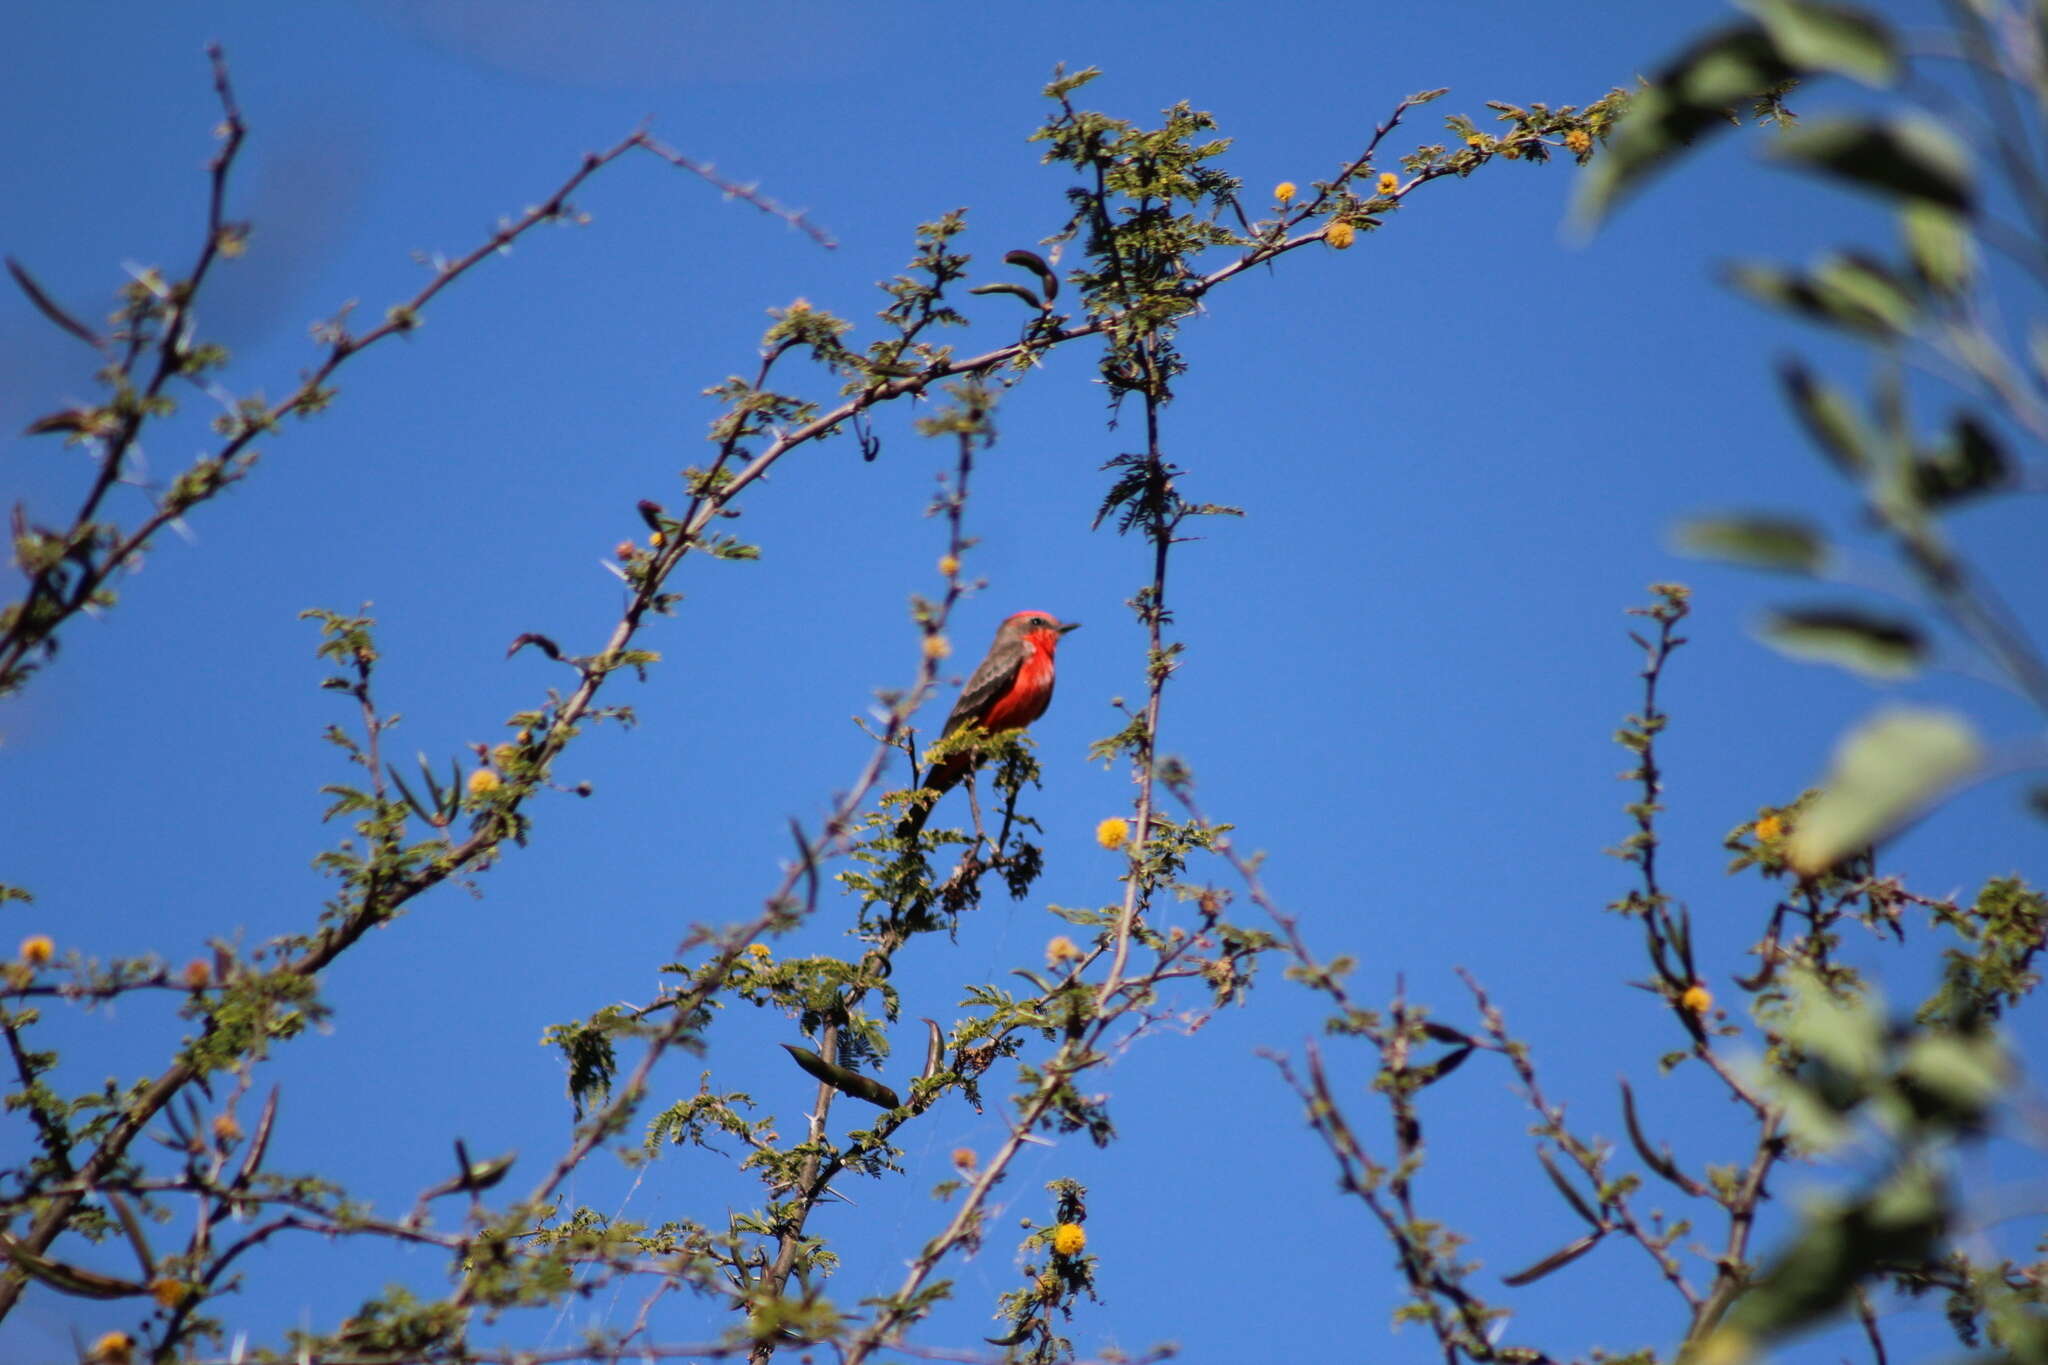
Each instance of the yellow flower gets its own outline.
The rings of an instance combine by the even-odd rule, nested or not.
[[[1713,998],[1710,992],[1702,985],[1696,983],[1689,986],[1680,997],[1680,1003],[1683,1008],[1697,1015],[1704,1015],[1712,1008]]]
[[[515,741],[521,745],[531,744],[533,737],[531,730],[527,729],[521,729],[515,736]]]
[[[1486,144],[1486,138],[1481,134],[1475,132],[1465,138],[1465,142],[1468,147],[1484,150]]]
[[[224,1112],[213,1119],[210,1126],[214,1137],[223,1144],[229,1144],[239,1140],[244,1134],[238,1122],[231,1113]]]
[[[1290,204],[1296,193],[1296,185],[1290,181],[1282,181],[1274,189],[1273,194],[1276,201],[1282,205]]]
[[[1565,133],[1563,141],[1567,149],[1575,154],[1582,155],[1590,150],[1592,143],[1591,135],[1584,129],[1573,129]]]
[[[502,780],[496,772],[488,768],[479,768],[470,775],[467,784],[468,791],[472,796],[481,797],[496,791],[502,784]]]
[[[1081,958],[1083,954],[1077,945],[1068,937],[1061,935],[1050,940],[1046,947],[1046,959],[1049,966],[1057,967],[1064,962]]]
[[[1063,1257],[1072,1257],[1077,1255],[1085,1248],[1087,1237],[1084,1229],[1079,1224],[1069,1223],[1061,1223],[1054,1229],[1051,1241],[1052,1248],[1056,1255]]]
[[[763,943],[754,943],[747,946],[746,953],[758,961],[765,961],[770,958],[772,951],[769,946]]]
[[[1349,223],[1340,221],[1331,224],[1325,231],[1325,240],[1330,247],[1340,250],[1349,249],[1355,239],[1355,228]]]
[[[34,967],[46,964],[51,961],[54,955],[54,942],[48,935],[36,934],[24,938],[19,945],[19,959],[26,966]]]
[[[98,1365],[128,1365],[132,1359],[133,1339],[126,1333],[118,1330],[106,1333],[95,1341],[89,1357]]]
[[[658,549],[664,546],[666,539],[664,532],[657,529],[650,533],[648,540],[650,547]]]
[[[1773,814],[1765,817],[1756,822],[1755,831],[1759,840],[1766,842],[1775,841],[1782,837],[1785,831],[1784,822],[1780,816]]]
[[[935,662],[947,658],[951,652],[950,643],[944,635],[932,634],[925,637],[922,643],[922,653],[926,659]]]
[[[944,576],[950,578],[958,574],[960,563],[956,556],[948,554],[941,557],[937,563],[938,571]]]
[[[962,1171],[972,1171],[978,1164],[978,1156],[972,1148],[962,1147],[954,1150],[951,1155],[952,1163]]]
[[[1130,838],[1130,826],[1124,818],[1112,817],[1099,822],[1095,834],[1098,844],[1104,848],[1113,851],[1123,846]]]
[[[1399,190],[1399,178],[1394,172],[1383,172],[1378,176],[1377,191],[1380,195],[1393,195]]]
[[[166,1309],[174,1308],[186,1298],[188,1287],[181,1281],[168,1278],[159,1278],[149,1285],[151,1295],[159,1306]]]

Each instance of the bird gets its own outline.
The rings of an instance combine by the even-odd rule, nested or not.
[[[1026,727],[1045,713],[1052,697],[1055,678],[1055,651],[1066,634],[1080,627],[1078,622],[1062,623],[1044,611],[1028,610],[1013,614],[1002,623],[986,656],[970,675],[941,732],[942,740],[972,722],[989,734]],[[937,800],[967,775],[973,756],[963,751],[943,759],[927,772],[922,785],[936,794],[914,803],[896,829],[898,838],[913,838],[922,828]]]

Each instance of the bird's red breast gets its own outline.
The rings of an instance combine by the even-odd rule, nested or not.
[[[1060,636],[1052,630],[1041,630],[1025,635],[1022,640],[1022,656],[1008,690],[995,699],[981,718],[983,729],[991,733],[1028,726],[1045,712],[1052,697],[1055,678],[1054,653]]]

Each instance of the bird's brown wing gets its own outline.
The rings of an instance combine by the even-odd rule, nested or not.
[[[1022,639],[1014,639],[995,646],[969,678],[946,721],[941,737],[949,736],[969,721],[979,721],[985,717],[996,702],[1010,691],[1026,659],[1028,647]]]
[[[998,642],[969,678],[946,721],[940,737],[950,736],[969,721],[980,721],[998,701],[1011,690],[1027,657],[1027,646],[1021,638]],[[922,779],[924,787],[942,795],[964,778],[969,766],[968,756],[960,754],[929,768]],[[935,799],[929,803],[912,806],[896,829],[898,838],[912,838],[923,828]]]

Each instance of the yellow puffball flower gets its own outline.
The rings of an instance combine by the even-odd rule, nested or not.
[[[216,1139],[224,1144],[236,1142],[244,1135],[238,1122],[232,1114],[224,1112],[213,1119],[211,1123],[211,1130]]]
[[[944,576],[950,578],[958,573],[960,566],[960,562],[956,556],[949,554],[941,557],[937,563],[938,571]]]
[[[1064,962],[1081,958],[1083,954],[1080,948],[1068,937],[1063,935],[1052,938],[1048,943],[1045,952],[1048,966],[1057,967]]]
[[[1284,181],[1276,185],[1273,192],[1275,200],[1282,205],[1290,203],[1295,196],[1297,187],[1292,181]]]
[[[1784,822],[1780,816],[1772,814],[1756,822],[1755,831],[1759,841],[1770,842],[1780,839],[1785,831]]]
[[[1325,241],[1331,248],[1340,250],[1348,249],[1355,241],[1355,229],[1351,224],[1344,222],[1331,223],[1325,232]]]
[[[479,768],[471,774],[467,782],[467,789],[472,796],[482,797],[497,790],[502,784],[502,780],[496,772],[488,768]]]
[[[1096,842],[1105,849],[1113,851],[1122,847],[1130,838],[1130,825],[1124,818],[1112,817],[1099,822],[1095,834]]]
[[[106,1333],[95,1341],[89,1358],[98,1365],[131,1365],[134,1341],[127,1333],[118,1330]]]
[[[952,651],[949,640],[943,635],[933,634],[925,637],[922,643],[922,652],[925,659],[932,661],[938,661],[947,658]]]
[[[187,1286],[181,1281],[168,1278],[161,1278],[152,1282],[149,1287],[152,1297],[159,1306],[165,1309],[172,1309],[183,1301],[187,1293]]]
[[[1680,997],[1680,1003],[1683,1008],[1697,1015],[1703,1015],[1712,1008],[1713,998],[1710,992],[1702,985],[1695,983],[1687,988]]]
[[[657,529],[649,533],[648,542],[651,548],[659,549],[665,545],[666,539],[664,532]]]
[[[745,951],[751,957],[759,961],[766,961],[773,953],[769,946],[763,943],[754,943],[749,945]]]
[[[1077,1255],[1085,1248],[1087,1237],[1084,1228],[1075,1223],[1062,1223],[1055,1228],[1052,1236],[1051,1243],[1054,1253],[1062,1257],[1072,1257]]]
[[[1575,154],[1583,155],[1590,150],[1592,143],[1591,135],[1584,129],[1573,129],[1565,133],[1563,142],[1567,149]]]
[[[1394,172],[1383,172],[1378,176],[1377,191],[1380,195],[1393,195],[1399,190],[1399,178]]]
[[[50,936],[41,934],[26,936],[19,945],[19,959],[24,965],[32,967],[44,965],[51,961],[54,955],[54,943]]]

